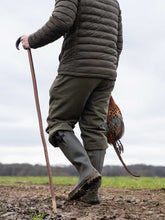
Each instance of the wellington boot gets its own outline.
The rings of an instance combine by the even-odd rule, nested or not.
[[[97,185],[100,181],[101,180],[101,176],[97,170],[93,167],[86,151],[82,145],[76,137],[73,132],[69,131],[58,131],[54,137],[56,142],[64,154],[67,158],[76,168],[79,174],[79,178],[78,182],[71,192],[70,192],[68,197],[70,200],[73,199],[78,199],[84,195],[93,185]]]
[[[100,173],[102,173],[103,165],[106,152],[106,150],[93,150],[95,151],[89,150],[91,151],[87,151],[87,153],[94,168]]]
[[[87,151],[89,157],[92,164],[98,171],[100,173],[102,172],[103,164],[106,151],[107,150],[97,150],[93,151]],[[81,197],[81,201],[86,202],[84,203],[95,204],[99,204],[100,202],[99,196],[98,194],[98,190],[101,185],[101,178],[94,186],[89,189],[91,190],[87,190],[86,194],[85,195]]]

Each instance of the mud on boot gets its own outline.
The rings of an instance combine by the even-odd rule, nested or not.
[[[90,187],[86,192],[79,200],[85,203],[92,204],[92,205],[99,204],[100,204],[100,201],[98,193],[98,187],[99,189],[98,185],[100,185],[100,181],[102,180],[99,180],[99,182]]]

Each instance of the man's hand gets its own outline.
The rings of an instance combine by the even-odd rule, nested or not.
[[[30,49],[30,46],[28,40],[28,36],[24,35],[21,37],[21,41],[23,48],[27,50],[28,49]]]

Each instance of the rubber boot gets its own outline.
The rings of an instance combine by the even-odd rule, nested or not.
[[[91,162],[95,169],[97,169],[100,174],[101,174],[103,167],[104,159],[106,151],[107,150],[97,150],[93,151],[87,151],[89,157]],[[101,185],[101,179],[89,190],[87,190],[87,193],[83,196],[81,197],[81,201],[86,202],[84,203],[95,204],[99,204],[100,202],[99,196],[98,194],[98,190]]]
[[[86,151],[82,145],[72,131],[58,131],[55,135],[54,137],[56,142],[64,154],[70,162],[74,165],[77,170],[79,174],[79,178],[78,182],[71,192],[70,192],[68,197],[70,200],[74,199],[78,199],[85,194],[87,190],[91,190],[90,189],[93,185],[97,185],[100,181],[101,180],[101,176],[97,170],[93,167]]]

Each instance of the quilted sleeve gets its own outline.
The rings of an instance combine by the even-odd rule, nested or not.
[[[34,33],[30,35],[28,40],[31,48],[36,48],[41,47],[52,42],[56,40],[66,33],[72,26],[75,20],[77,12],[78,4],[78,0],[57,0],[55,4],[55,6],[54,11],[53,11],[51,16],[44,26],[40,29]]]
[[[120,10],[118,22],[118,35],[117,46],[118,56],[118,60],[117,64],[119,61],[119,57],[121,53],[123,46],[123,38],[122,23],[121,10]]]

